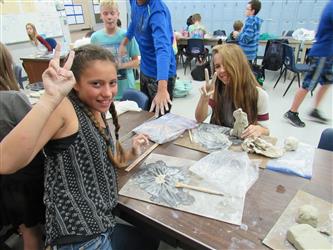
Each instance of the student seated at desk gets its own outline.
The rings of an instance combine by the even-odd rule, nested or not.
[[[38,34],[35,26],[31,23],[27,23],[26,26],[26,30],[30,40],[33,45],[37,48],[38,52],[44,53],[47,52],[52,52],[52,50],[53,50],[51,46],[43,37]]]
[[[204,37],[207,33],[206,29],[205,28],[201,23],[201,15],[197,13],[193,15],[192,14],[192,18],[193,24],[189,26],[188,30],[190,39],[191,38],[204,38]]]
[[[257,83],[246,57],[242,50],[238,45],[232,44],[226,44],[222,45],[218,45],[213,48],[213,60],[215,73],[211,84],[207,83],[201,88],[202,94],[196,108],[195,115],[197,122],[203,122],[212,113],[210,123],[232,128],[234,123],[233,113],[236,109],[240,108],[248,114],[249,127],[243,131],[242,138],[246,138],[252,136],[257,137],[263,135],[269,135],[269,129],[265,127],[263,122],[269,120],[268,107],[268,95]]]
[[[118,119],[113,101],[117,91],[117,76],[116,65],[113,55],[107,50],[95,45],[86,45],[75,50],[75,56],[71,51],[64,66],[60,68],[60,57],[61,47],[57,45],[54,57],[50,63],[48,68],[43,74],[45,93],[21,122],[0,142],[0,174],[7,174],[12,173],[22,168],[43,148],[46,156],[44,167],[45,171],[45,189],[44,200],[46,207],[46,246],[54,246],[58,249],[148,249],[156,249],[158,245],[157,241],[146,236],[140,231],[131,226],[117,225],[113,212],[118,202],[117,167],[123,167],[127,162],[141,151],[141,147],[148,144],[148,138],[142,134],[134,137],[131,151],[122,150],[119,140],[119,128]],[[115,131],[115,144],[104,114],[109,110],[112,115]],[[21,154],[16,154],[19,147]]]
[[[33,160],[22,169],[15,173],[7,175],[0,174],[0,230],[2,226],[11,225],[22,234],[24,249],[28,250],[33,249],[42,249],[42,232],[40,224],[44,224],[45,211],[45,207],[43,203],[43,184],[44,170],[43,165],[44,157],[40,152],[36,155]],[[1,113],[0,122],[0,141],[19,123],[30,110],[31,106],[27,98],[24,93],[19,91],[19,87],[15,79],[13,68],[13,63],[12,58],[7,48],[0,42],[0,109]],[[15,157],[21,153],[19,144],[13,156]],[[6,167],[1,161],[0,169]],[[8,155],[4,154],[0,157],[8,157]],[[4,153],[0,150],[1,154]]]

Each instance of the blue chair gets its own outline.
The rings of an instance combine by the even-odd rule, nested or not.
[[[135,101],[141,109],[146,110],[150,109],[149,108],[149,99],[147,95],[140,91],[133,89],[125,89],[123,93],[122,101],[128,100]]]
[[[53,38],[46,38],[45,40],[47,41],[52,48],[52,49],[56,49],[55,48],[57,44],[56,40]]]
[[[300,88],[300,73],[303,73],[308,71],[309,69],[309,65],[305,64],[297,64],[296,65],[294,52],[292,47],[287,44],[283,44],[283,62],[284,68],[280,74],[273,88],[275,88],[279,81],[282,75],[289,70],[290,71],[296,74],[294,76],[292,79],[283,95],[283,97],[285,96],[291,85],[297,76],[298,81],[298,85]]]
[[[328,151],[333,151],[333,129],[331,128],[327,128],[322,132],[318,146],[319,149],[330,150]]]
[[[14,71],[15,77],[17,81],[20,86],[21,89],[24,89],[23,82],[22,71],[22,67],[17,65],[14,66]]]
[[[184,74],[186,74],[186,69],[188,63],[191,71],[191,62],[194,58],[199,61],[201,61],[201,62],[205,60],[207,56],[207,52],[206,52],[203,39],[194,38],[190,38],[189,40],[188,38],[188,42],[185,53],[186,59],[183,65],[184,69]]]

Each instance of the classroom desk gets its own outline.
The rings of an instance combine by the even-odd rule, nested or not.
[[[21,57],[20,60],[22,60],[22,65],[24,69],[27,74],[29,81],[30,84],[37,82],[42,81],[42,74],[48,67],[49,63],[52,58],[52,56],[39,56],[41,57],[35,56],[28,56],[26,57]],[[64,61],[65,57],[66,56],[61,56],[60,60],[60,64],[62,65]]]
[[[221,38],[217,38],[211,37],[213,38],[205,38],[203,39],[204,43],[204,45],[210,46],[214,46],[217,45],[220,40],[222,41],[222,39]],[[177,38],[177,45],[187,45],[188,42],[187,41],[191,38],[187,37],[181,37]]]
[[[303,45],[302,42],[303,41],[293,39],[291,38],[283,37],[278,39],[288,39],[288,41],[289,45],[295,49],[295,55],[298,55],[301,64],[305,63],[306,51],[311,48],[314,42],[315,41],[308,41],[310,40],[304,41]],[[259,43],[259,45],[264,46],[266,46],[267,42],[267,40],[260,40]],[[301,47],[302,45],[302,50],[300,54],[299,53]],[[296,56],[295,59],[296,61]]]
[[[158,234],[171,245],[177,245],[186,249],[267,249],[267,247],[261,243],[267,234],[299,189],[303,190],[330,202],[333,201],[332,191],[333,175],[332,171],[333,153],[325,150],[321,150],[317,149],[315,154],[313,176],[311,180],[289,175],[279,173],[268,170],[260,170],[259,177],[256,182],[247,193],[243,215],[242,223],[246,225],[245,229],[240,229],[240,227],[219,221],[157,205],[126,197],[120,195],[118,208],[120,217],[138,226],[144,226],[150,230],[150,232]],[[205,154],[178,146],[171,142],[159,146],[152,152],[173,156],[197,160],[201,159]],[[121,127],[120,136],[124,135],[143,121],[151,117],[153,113],[143,112],[128,112],[119,116],[119,120]],[[122,170],[118,171],[119,183],[119,189],[123,186],[133,173],[135,173],[137,168],[128,173]]]

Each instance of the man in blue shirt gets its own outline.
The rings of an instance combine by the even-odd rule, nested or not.
[[[249,61],[252,62],[256,58],[259,42],[259,34],[261,26],[263,20],[256,16],[261,8],[261,2],[258,0],[252,0],[248,2],[245,13],[247,17],[243,30],[239,33],[240,32],[234,30],[233,35],[237,39],[238,43],[243,50]]]
[[[166,5],[160,0],[130,0],[131,8],[131,21],[126,36],[119,49],[120,53],[125,53],[124,47],[134,36],[138,42],[141,55],[140,72],[140,87],[141,91],[148,95],[151,106],[150,111],[155,110],[155,115],[164,114],[170,110],[173,90],[175,82],[176,70],[176,65],[175,58],[172,46],[173,40],[173,32],[170,13]]]
[[[284,118],[293,125],[297,127],[305,127],[305,123],[298,117],[298,109],[307,94],[310,89],[311,91],[318,82],[321,86],[315,97],[314,109],[309,113],[310,119],[322,123],[327,124],[329,120],[323,117],[318,110],[318,107],[322,99],[333,82],[333,0],[330,0],[324,9],[322,14],[316,35],[316,41],[309,52],[310,66],[310,71],[306,73],[302,86],[296,93],[290,110],[284,114]]]

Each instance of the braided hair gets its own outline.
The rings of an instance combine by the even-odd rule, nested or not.
[[[116,152],[114,155],[112,151],[111,138],[111,134],[106,132],[93,114],[89,109],[84,103],[80,101],[77,95],[73,89],[71,93],[72,93],[78,104],[86,114],[98,130],[100,134],[103,138],[106,143],[107,147],[107,154],[112,164],[117,167],[121,168],[126,166],[127,161],[135,157],[135,152],[134,148],[128,153],[124,151],[123,147],[119,141],[119,132],[120,126],[118,122],[118,118],[114,103],[112,102],[110,106],[109,111],[111,113],[113,122],[115,128],[116,148]],[[111,52],[99,46],[88,44],[80,47],[75,50],[75,55],[71,69],[74,75],[77,82],[80,82],[80,77],[84,70],[88,67],[91,62],[95,60],[108,61],[114,63],[115,69],[116,66],[114,57]],[[108,126],[105,116],[105,114],[102,114],[102,118],[105,125]]]

